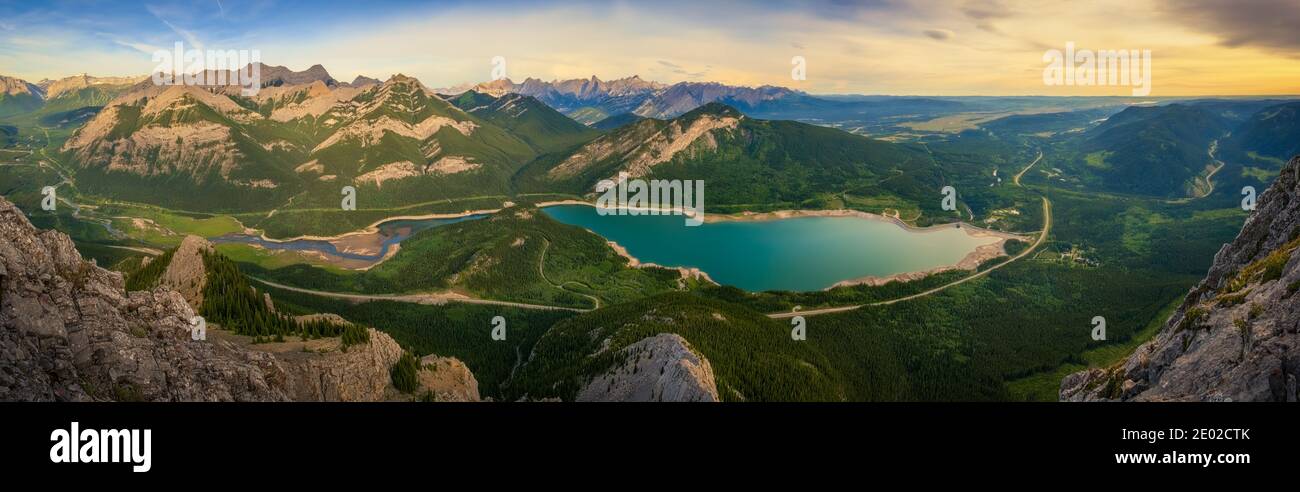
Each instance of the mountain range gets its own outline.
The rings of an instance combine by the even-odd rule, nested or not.
[[[340,185],[357,186],[366,208],[397,207],[475,196],[509,196],[516,192],[586,194],[597,180],[628,171],[635,175],[724,177],[711,195],[712,205],[763,204],[806,207],[848,189],[881,194],[895,201],[915,202],[946,180],[934,161],[914,144],[885,143],[791,120],[920,118],[989,105],[987,101],[916,97],[816,96],[772,85],[754,88],[692,82],[665,85],[634,76],[607,81],[599,79],[492,81],[461,90],[432,90],[413,78],[398,74],[382,82],[362,76],[341,83],[319,64],[302,71],[262,64],[262,90],[245,97],[236,86],[157,86],[148,78],[94,78],[85,75],[35,84],[4,77],[5,95],[0,104],[8,122],[20,122],[5,140],[29,126],[75,130],[60,147],[80,176],[83,192],[204,212],[264,211],[279,208],[335,208]],[[1065,134],[1051,166],[1067,169],[1077,187],[1177,198],[1205,193],[1215,165],[1210,146],[1236,161],[1263,159],[1260,169],[1276,169],[1294,148],[1297,102],[1274,100],[1212,99],[1129,107],[1117,113],[1083,112],[1077,116],[1025,115],[994,121],[987,127],[1001,133],[1017,118],[1022,129],[1081,126],[1081,131]],[[887,190],[874,185],[893,172],[907,179],[890,179]],[[763,176],[762,185],[748,185],[752,176]]]
[[[509,79],[501,79],[472,86],[466,90],[498,96],[508,93],[514,93],[533,97],[582,123],[593,124],[609,117],[630,113],[644,117],[664,119],[678,116],[706,103],[719,102],[733,106],[743,111],[756,108],[771,101],[809,97],[801,92],[774,86],[748,87],[732,86],[711,82],[683,82],[669,85],[643,80],[638,75],[604,82],[594,75],[589,79],[556,80],[548,82],[533,78],[526,79],[521,83],[515,83]],[[448,93],[455,93],[456,89],[448,89]]]
[[[81,83],[82,89],[63,89],[45,104],[81,91],[103,87],[96,97],[114,96],[99,106],[87,106],[86,120],[60,147],[76,168],[82,192],[197,211],[224,212],[267,210],[288,204],[295,208],[336,208],[339,186],[355,185],[366,207],[395,207],[455,198],[516,192],[587,194],[598,180],[626,169],[637,176],[712,176],[722,186],[713,189],[713,203],[801,203],[844,186],[868,186],[889,174],[905,174],[886,194],[909,200],[921,197],[924,188],[941,186],[935,164],[916,149],[798,122],[761,120],[745,112],[782,99],[807,99],[804,93],[773,87],[747,88],[711,83],[658,84],[635,77],[615,80],[492,82],[458,94],[441,94],[400,73],[379,84],[364,78],[341,84],[318,65],[301,72],[262,65],[263,87],[256,95],[242,96],[238,86],[157,86],[147,78],[130,85]],[[565,115],[598,110],[602,113],[636,108],[615,116],[617,125],[587,126]],[[741,175],[770,177],[763,189],[745,185]]]

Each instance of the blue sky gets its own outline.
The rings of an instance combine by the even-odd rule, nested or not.
[[[1231,0],[1103,0],[1058,3],[1046,0],[979,0],[743,2],[665,0],[652,2],[400,1],[383,0],[294,2],[267,0],[117,1],[0,1],[0,73],[35,80],[85,73],[104,76],[141,75],[153,69],[152,52],[179,42],[202,49],[258,49],[263,62],[300,70],[318,62],[344,81],[360,74],[384,79],[395,72],[413,75],[433,88],[488,80],[493,56],[505,56],[511,79],[640,76],[664,82],[709,80],[742,85],[776,84],[819,93],[998,95],[1021,94],[1072,95],[1127,94],[1128,88],[1043,87],[1043,52],[1072,42],[1095,49],[1151,49],[1156,63],[1153,95],[1298,93],[1300,88],[1300,40],[1289,27],[1300,23],[1300,1],[1258,0],[1245,4]],[[808,80],[796,81],[789,76],[792,56],[806,57]]]

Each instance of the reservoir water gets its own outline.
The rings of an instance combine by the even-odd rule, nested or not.
[[[979,246],[998,241],[993,237],[974,237],[958,227],[912,231],[890,222],[859,217],[798,217],[773,220],[709,222],[696,227],[685,227],[683,216],[600,216],[594,207],[579,205],[559,205],[543,208],[544,213],[562,223],[583,227],[619,244],[640,261],[664,266],[699,268],[717,282],[751,291],[777,290],[810,291],[824,289],[838,282],[869,276],[880,277],[956,264]],[[278,242],[240,233],[213,238],[214,243],[247,243],[274,250],[316,251],[344,259],[373,263],[382,259],[393,245],[422,230],[483,217],[483,215],[446,219],[399,219],[381,223],[368,243],[379,242],[379,250],[371,249],[365,254],[340,250],[335,241],[306,239]]]
[[[682,216],[631,216],[599,215],[594,207],[578,205],[561,205],[543,209],[546,214],[563,223],[584,227],[620,245],[640,261],[666,266],[698,267],[717,282],[751,291],[778,290],[808,291],[823,289],[841,281],[870,276],[885,276],[955,264],[979,246],[998,241],[993,237],[973,237],[957,227],[912,231],[890,222],[859,217],[801,217],[772,220],[708,222],[696,227],[686,227]]]
[[[240,243],[256,245],[272,250],[315,251],[351,260],[378,261],[387,254],[391,246],[398,243],[416,233],[428,229],[444,225],[480,218],[484,215],[470,215],[470,216],[442,219],[399,219],[382,222],[377,227],[377,234],[380,241],[380,250],[375,254],[360,254],[342,251],[331,241],[312,239],[300,239],[288,241],[269,241],[257,236],[242,234],[229,234],[212,239],[212,243]]]

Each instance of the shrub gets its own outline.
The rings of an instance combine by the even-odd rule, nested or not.
[[[395,388],[404,393],[413,393],[419,386],[417,374],[419,369],[418,363],[413,355],[408,352],[404,352],[398,362],[394,364],[390,371],[392,382]]]

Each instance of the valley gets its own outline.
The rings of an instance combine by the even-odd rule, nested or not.
[[[1294,149],[1280,143],[1295,136],[1294,101],[1247,99],[1008,98],[822,97],[781,88],[691,84],[665,85],[640,79],[501,82],[447,94],[406,76],[341,84],[323,69],[280,74],[294,81],[246,98],[227,87],[157,87],[128,83],[90,85],[105,92],[86,110],[42,127],[65,106],[30,103],[0,118],[7,131],[0,166],[0,190],[36,227],[64,232],[96,264],[130,273],[148,258],[164,258],[193,236],[206,239],[248,287],[268,295],[279,313],[300,317],[330,313],[384,333],[413,355],[455,357],[474,373],[483,396],[507,400],[591,397],[587,383],[616,368],[621,351],[661,335],[674,335],[711,365],[719,400],[1055,400],[1054,384],[1069,371],[1107,365],[1148,338],[1246,220],[1238,192],[1246,185],[1264,191]],[[634,178],[707,181],[706,223],[684,228],[680,216],[599,216],[592,207],[595,183],[624,171]],[[507,320],[510,342],[496,344],[486,335],[496,315]],[[1089,338],[1089,319],[1105,316],[1110,336],[1103,342]],[[797,315],[807,320],[808,340],[791,341],[790,322]],[[57,186],[58,207],[50,212],[40,207],[43,186]],[[354,187],[356,210],[340,208],[342,186]],[[956,189],[954,210],[943,206],[944,186]]]

